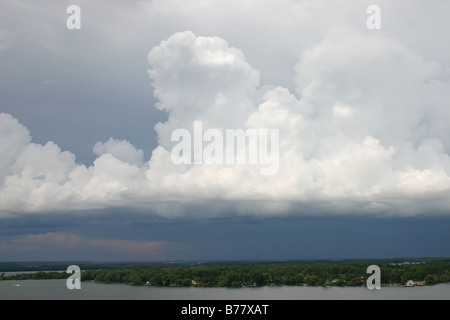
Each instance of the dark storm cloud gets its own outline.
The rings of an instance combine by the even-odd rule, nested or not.
[[[80,220],[72,219],[72,224],[48,221],[44,215],[41,222],[28,218],[2,226],[1,248],[2,260],[21,260],[40,257],[38,260],[63,260],[84,259],[111,261],[209,260],[272,259],[323,259],[380,258],[418,256],[448,256],[450,253],[448,245],[450,237],[447,231],[450,226],[450,218],[393,218],[387,219],[359,217],[355,218],[343,217],[279,218],[262,219],[245,217],[230,219],[215,219],[199,221],[178,220],[174,221],[151,220],[130,214],[131,218],[125,218],[123,214],[107,212],[110,221],[86,217]],[[7,235],[2,233],[8,229]]]

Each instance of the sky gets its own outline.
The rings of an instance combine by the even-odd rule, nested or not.
[[[450,256],[450,50],[449,1],[438,0],[428,3],[419,0],[373,1],[340,0],[336,1],[287,0],[209,1],[156,0],[152,1],[62,1],[0,0],[0,261],[58,260],[127,261],[270,259],[327,259]],[[244,146],[244,160],[236,154],[225,163],[227,129],[256,133],[259,144]],[[70,5],[78,5],[79,17],[67,10]],[[173,155],[186,155],[191,162],[181,162]],[[249,161],[252,150],[256,151],[257,163]],[[76,20],[80,28],[68,28]],[[373,4],[379,13],[367,9]]]

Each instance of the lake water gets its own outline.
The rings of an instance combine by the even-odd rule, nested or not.
[[[69,290],[66,286],[66,280],[24,280],[20,281],[9,280],[0,282],[0,300],[31,300],[35,299],[48,300],[130,300],[311,300],[424,300],[428,299],[439,300],[450,300],[450,284],[441,284],[433,286],[415,287],[383,287],[379,290],[370,290],[364,287],[314,287],[292,286],[244,288],[238,288],[158,287],[134,286],[122,284],[105,284],[89,282],[81,282],[81,290]]]

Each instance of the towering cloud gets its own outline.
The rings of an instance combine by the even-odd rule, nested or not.
[[[161,145],[168,148],[171,132],[177,128],[192,128],[194,120],[202,120],[205,128],[237,128],[242,126],[249,114],[256,109],[251,98],[255,96],[257,87],[259,83],[259,73],[251,67],[240,50],[228,46],[226,41],[218,37],[198,37],[189,31],[175,34],[152,49],[148,55],[148,60],[151,67],[149,72],[154,88],[154,95],[158,99],[157,108],[167,111],[169,115],[169,119],[166,123],[157,125],[156,128]]]
[[[439,80],[444,71],[439,64],[428,60],[385,33],[365,33],[346,28],[333,28],[325,37],[302,52],[295,66],[294,92],[276,84],[270,89],[260,89],[259,72],[248,63],[242,50],[231,47],[223,38],[198,36],[189,31],[176,33],[152,49],[148,54],[149,74],[158,103],[156,107],[168,113],[168,121],[156,125],[159,145],[148,159],[128,141],[112,139],[94,144],[93,151],[98,157],[90,167],[76,163],[75,156],[50,142],[44,145],[32,143],[27,129],[9,114],[0,114],[0,138],[2,151],[0,205],[1,215],[23,212],[39,212],[129,206],[165,216],[184,215],[209,215],[235,213],[260,215],[289,213],[304,214],[335,213],[412,215],[432,212],[450,214],[450,156],[450,132],[444,120],[449,118],[450,85]],[[248,164],[178,165],[171,162],[171,134],[175,129],[183,128],[193,133],[194,121],[202,121],[205,129],[279,129],[279,172],[271,176],[261,175],[258,166]]]

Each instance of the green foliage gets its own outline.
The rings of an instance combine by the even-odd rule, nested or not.
[[[373,261],[279,261],[225,262],[173,264],[161,263],[145,267],[141,264],[121,269],[114,265],[110,268],[104,265],[104,269],[82,271],[81,281],[94,281],[108,283],[122,283],[134,285],[173,286],[233,287],[279,285],[335,286],[364,286],[369,275],[365,272],[370,264],[378,264],[381,269],[381,281],[383,285],[396,284],[404,285],[409,279],[429,285],[450,282],[450,259],[432,260],[420,263],[395,263],[387,261],[380,263]],[[13,275],[0,274],[0,280],[51,279],[67,279],[68,273],[52,271],[48,272],[38,272]]]

